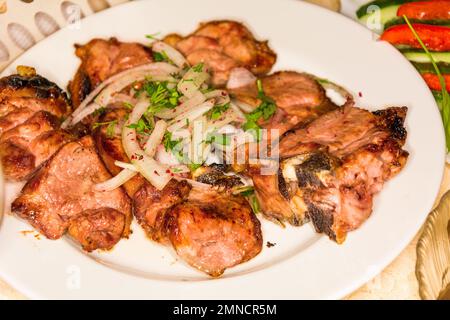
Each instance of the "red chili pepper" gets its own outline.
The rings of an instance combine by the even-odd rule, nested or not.
[[[441,20],[450,19],[450,0],[435,0],[431,1],[424,1],[408,3],[404,4],[400,6],[397,12],[397,16],[401,17],[404,15],[411,19],[432,20]]]
[[[436,51],[450,51],[450,28],[448,27],[420,24],[413,24],[413,27],[423,42],[429,50]],[[380,39],[388,42],[394,45],[407,45],[416,48],[422,48],[410,29],[407,25],[396,25],[386,30],[382,35]]]
[[[443,89],[441,89],[441,85],[439,79],[439,78],[436,74],[428,73],[423,73],[422,76],[427,84],[430,88],[430,89],[439,91]],[[444,78],[446,83],[446,90],[450,92],[450,75],[443,75]]]

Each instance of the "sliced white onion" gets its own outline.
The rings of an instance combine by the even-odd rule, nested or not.
[[[114,164],[118,167],[122,168],[123,169],[127,169],[135,172],[139,172],[133,164],[120,161],[115,161]]]
[[[253,106],[236,99],[233,99],[232,102],[240,109],[246,113],[250,113],[256,109],[257,107],[258,106]]]
[[[192,98],[196,91],[198,91],[203,84],[208,81],[210,77],[209,73],[205,72],[205,66],[203,66],[201,72],[194,70],[196,67],[189,69],[178,84],[178,91],[189,98]]]
[[[230,102],[230,98],[228,92],[224,90],[214,90],[204,94],[207,100],[214,98],[216,102],[216,104],[221,105],[225,104],[229,102]]]
[[[154,157],[156,153],[157,146],[161,144],[162,141],[167,128],[167,124],[164,120],[160,120],[158,121],[157,121],[153,130],[144,147],[144,150],[146,154],[150,157]]]
[[[237,118],[235,120],[239,122],[245,122],[246,120],[245,114],[232,102],[230,104],[230,108],[234,111],[237,116]]]
[[[244,68],[240,67],[239,68],[235,68],[230,71],[229,80],[228,78],[227,86],[226,84],[227,89],[234,89],[242,87],[253,84],[256,82],[257,78],[248,70]]]
[[[215,102],[213,100],[209,100],[198,106],[181,114],[170,122],[168,127],[167,130],[171,132],[173,132],[177,130],[182,128],[187,125],[187,122],[192,122],[196,119],[204,114],[214,107]]]
[[[153,43],[152,48],[153,51],[161,53],[165,53],[170,60],[181,69],[182,69],[186,66],[188,66],[188,63],[184,56],[177,50],[171,46],[164,42],[160,41],[157,41]]]
[[[172,119],[181,114],[201,104],[206,101],[206,97],[200,91],[196,91],[191,98],[182,103],[174,109],[164,110],[155,114],[158,117],[164,119]]]
[[[166,151],[164,146],[160,144],[157,148],[157,150],[155,158],[159,163],[170,166],[176,166],[180,164],[180,163],[177,158],[170,150]]]
[[[143,80],[149,76],[153,78],[161,78],[167,79],[171,74],[179,71],[180,70],[176,67],[167,63],[159,62],[157,63],[146,64],[119,73],[107,79],[95,88],[83,101],[80,105],[63,123],[61,127],[64,129],[69,127],[75,124],[74,118],[80,119],[79,115],[82,111],[84,115],[87,113],[83,110],[98,96],[97,104],[102,103],[106,106],[111,97],[112,94],[121,90],[134,82]],[[97,108],[91,107],[92,112],[101,107],[101,104]],[[106,93],[101,92],[106,89]]]
[[[125,152],[131,161],[131,162],[139,171],[153,186],[159,190],[162,190],[171,179],[170,175],[166,174],[166,168],[150,157],[140,148],[137,138],[136,130],[128,127],[129,125],[137,122],[142,116],[148,108],[148,101],[142,100],[137,103],[132,112],[122,132],[122,141]]]
[[[121,186],[132,178],[139,173],[136,173],[138,172],[127,169],[123,169],[119,174],[112,178],[104,182],[95,185],[94,189],[97,191],[103,191],[101,192],[111,191]]]

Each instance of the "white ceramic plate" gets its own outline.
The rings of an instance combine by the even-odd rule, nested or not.
[[[261,254],[249,262],[228,270],[222,278],[213,280],[186,266],[168,250],[147,240],[138,226],[133,226],[134,233],[129,240],[123,240],[109,253],[84,254],[67,240],[53,241],[37,239],[31,234],[21,232],[32,228],[12,216],[6,216],[0,229],[0,276],[26,295],[33,298],[78,298],[217,299],[341,298],[372,278],[399,254],[420,228],[435,199],[442,176],[444,159],[444,137],[440,117],[432,95],[413,67],[394,49],[387,44],[375,41],[371,33],[355,22],[335,13],[299,1],[241,0],[214,1],[210,0],[155,0],[133,2],[101,13],[83,20],[79,29],[66,28],[34,47],[17,60],[4,74],[12,73],[17,64],[34,65],[40,73],[64,87],[73,75],[80,61],[74,56],[73,44],[86,42],[94,37],[117,37],[122,40],[145,41],[144,34],[178,32],[186,34],[194,30],[199,22],[213,19],[230,18],[245,22],[258,37],[270,40],[270,45],[279,54],[275,70],[286,69],[303,70],[334,81],[350,89],[357,96],[360,91],[363,97],[358,99],[358,105],[372,110],[394,105],[405,105],[409,107],[407,119],[408,138],[406,148],[411,155],[405,169],[385,186],[381,194],[376,197],[372,217],[358,230],[351,233],[344,245],[338,245],[315,233],[310,225],[299,228],[282,228],[263,220],[264,243],[269,241],[277,245],[271,248],[265,246]],[[8,185],[7,195],[10,202],[17,188]]]

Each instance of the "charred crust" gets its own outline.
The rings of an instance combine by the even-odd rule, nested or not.
[[[315,228],[317,233],[324,233],[328,235],[331,239],[336,241],[336,236],[332,228],[334,222],[334,218],[332,214],[321,209],[313,204],[309,203],[308,206],[308,215],[312,222]]]
[[[287,200],[289,200],[289,192],[288,187],[282,173],[282,171],[279,167],[278,172],[278,188],[281,195]]]
[[[391,133],[392,138],[396,139],[400,141],[405,141],[407,134],[407,132],[404,126],[404,122],[406,115],[407,111],[407,107],[393,107],[373,112],[373,114],[378,117],[379,125],[388,129]]]
[[[16,90],[20,89],[29,88],[34,89],[36,98],[43,99],[56,98],[62,98],[68,103],[68,97],[56,84],[41,76],[37,75],[29,77],[15,74],[4,78],[0,80],[0,89],[10,88]]]

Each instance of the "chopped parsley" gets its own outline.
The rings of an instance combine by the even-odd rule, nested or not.
[[[176,156],[179,161],[183,159],[183,150],[181,147],[182,138],[176,139],[177,140],[172,140],[172,133],[170,132],[166,132],[163,139],[163,144],[166,151],[167,152],[171,152]]]
[[[254,110],[250,113],[246,115],[246,122],[243,126],[244,131],[255,130],[256,137],[259,141],[260,135],[260,127],[257,122],[262,118],[265,121],[269,120],[273,115],[276,111],[277,107],[273,99],[265,95],[262,87],[262,83],[260,79],[256,81],[258,92],[258,97],[261,101],[260,105]]]
[[[202,63],[200,63],[198,64],[191,68],[196,72],[199,73],[203,71],[204,64]]]
[[[229,145],[230,143],[230,138],[227,134],[209,133],[205,141],[206,144],[211,144],[214,142],[221,145]]]
[[[230,105],[229,101],[228,103],[223,104],[219,105],[215,105],[212,109],[207,112],[207,117],[212,120],[216,120],[220,118],[221,115],[229,109]]]
[[[106,130],[106,134],[108,138],[110,138],[114,137],[115,133],[115,128],[117,124],[118,121],[116,120],[111,120],[113,121],[103,122],[97,122],[93,124],[92,129],[93,130],[94,130],[102,126],[107,126]]]
[[[105,107],[101,107],[97,109],[92,113],[92,116],[99,116],[103,115],[106,111],[106,108]]]
[[[146,38],[150,40],[160,40],[160,39],[156,37],[160,34],[158,31],[157,33],[145,35]]]
[[[123,106],[128,109],[131,110],[135,107],[130,103],[128,102],[123,102]]]
[[[155,113],[160,111],[164,109],[170,109],[174,108],[178,105],[179,101],[180,95],[176,88],[168,88],[168,81],[162,82],[158,82],[146,81],[142,86],[136,93],[136,96],[140,96],[141,94],[145,92],[149,98],[150,106],[148,111],[151,113]]]
[[[153,52],[153,59],[157,62],[170,62],[170,59],[165,51],[161,51],[163,52]]]
[[[188,164],[188,166],[191,172],[195,171],[196,170],[202,166],[202,164],[201,164],[192,163]]]
[[[142,118],[136,123],[134,123],[127,126],[127,127],[131,129],[135,129],[138,134],[145,135],[150,135],[153,128],[153,127],[146,119]]]

